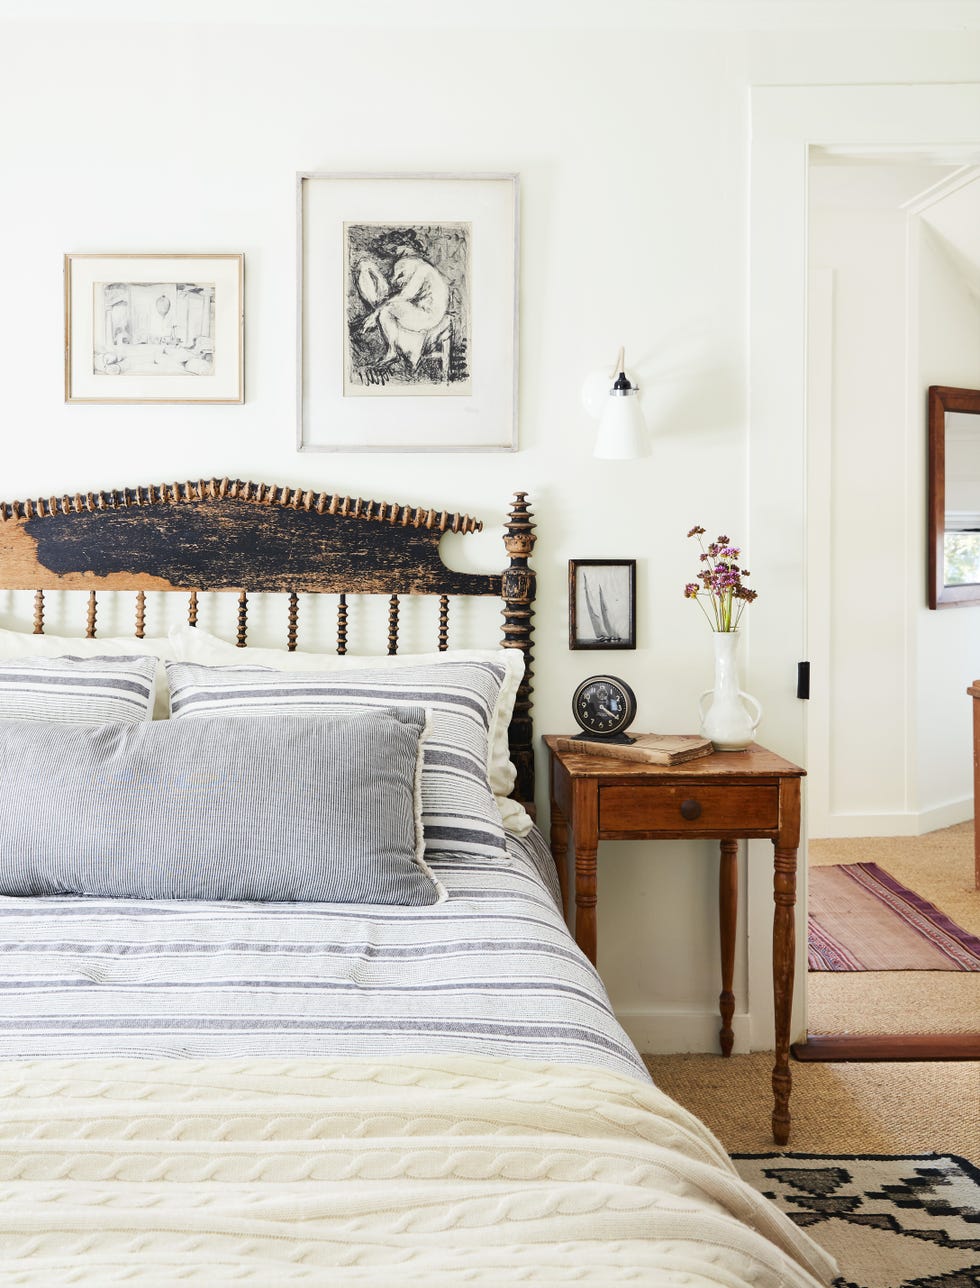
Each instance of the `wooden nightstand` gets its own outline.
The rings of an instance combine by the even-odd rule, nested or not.
[[[720,840],[719,911],[721,949],[720,1042],[723,1057],[732,1050],[733,983],[737,897],[737,842],[743,838],[770,838],[774,847],[774,913],[772,946],[776,1059],[772,1077],[774,1097],[772,1129],[777,1144],[787,1144],[790,1125],[789,1045],[794,978],[796,871],[800,824],[800,781],[806,771],[756,744],[741,752],[721,752],[673,766],[642,764],[558,751],[555,737],[544,738],[550,754],[551,843],[559,873],[564,877],[569,847],[573,855],[575,879],[575,934],[578,945],[594,965],[596,960],[597,851],[599,840],[705,838]]]

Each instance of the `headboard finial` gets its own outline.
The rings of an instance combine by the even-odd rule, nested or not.
[[[514,496],[508,518],[504,540],[505,547],[513,562],[517,560],[525,563],[532,552],[536,538],[534,534],[535,524],[531,521],[532,513],[526,501],[527,493],[519,490]]]

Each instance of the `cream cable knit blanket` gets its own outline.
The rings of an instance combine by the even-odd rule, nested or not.
[[[723,1150],[703,1125],[652,1086],[605,1070],[492,1057],[447,1056],[359,1060],[49,1060],[0,1064],[0,1280],[5,1286],[243,1284],[288,1288],[291,1284],[448,1286],[570,1283],[802,1288],[829,1282],[834,1265],[806,1236],[738,1177]]]

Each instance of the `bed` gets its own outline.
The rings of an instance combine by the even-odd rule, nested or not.
[[[0,585],[34,593],[32,632],[0,631],[0,834],[5,859],[0,910],[0,1244],[4,1283],[500,1284],[561,1282],[791,1286],[830,1282],[833,1264],[805,1235],[745,1183],[705,1127],[656,1089],[612,1011],[600,980],[564,927],[564,880],[533,820],[532,641],[534,526],[525,493],[516,494],[503,529],[508,566],[497,575],[451,571],[438,555],[442,534],[478,530],[471,517],[304,490],[216,479],[0,505]],[[502,649],[450,649],[450,613],[470,595],[503,602]],[[384,648],[376,659],[347,654],[352,596],[386,596]],[[336,613],[336,653],[306,656],[297,646],[306,597],[326,595]],[[407,596],[432,597],[433,653],[399,654],[400,625]],[[85,591],[85,635],[69,643],[45,631],[50,592]],[[187,596],[187,623],[159,641],[145,635],[147,594],[163,590]],[[130,642],[99,637],[100,595],[135,594],[135,629]],[[202,599],[215,591],[237,596],[235,642],[213,639],[198,622]],[[255,599],[284,603],[284,649],[248,646]]]

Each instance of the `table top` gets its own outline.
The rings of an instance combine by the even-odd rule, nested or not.
[[[802,777],[806,774],[805,770],[755,742],[742,751],[716,752],[677,764],[667,765],[621,760],[605,755],[591,755],[556,750],[557,737],[575,737],[579,735],[545,735],[544,741],[553,755],[573,777],[613,779],[659,778],[682,779],[744,779]]]

